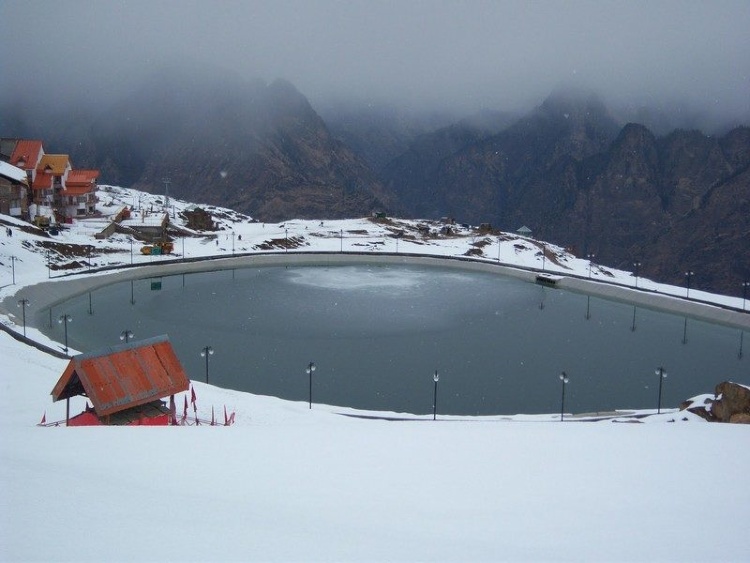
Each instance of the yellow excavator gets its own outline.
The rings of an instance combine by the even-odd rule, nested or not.
[[[173,252],[174,246],[172,242],[166,241],[158,242],[148,245],[144,245],[141,249],[141,253],[145,255],[154,255],[169,254]]]

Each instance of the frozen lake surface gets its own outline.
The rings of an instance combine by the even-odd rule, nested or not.
[[[130,329],[138,339],[167,333],[191,379],[205,380],[205,361],[199,353],[207,345],[216,350],[209,360],[209,382],[224,387],[307,402],[308,396],[307,364],[314,361],[313,402],[387,411],[423,413],[432,412],[434,370],[439,371],[438,412],[445,414],[503,414],[556,412],[560,407],[560,371],[565,371],[570,379],[566,392],[566,412],[656,407],[658,384],[655,368],[663,365],[669,374],[664,385],[662,406],[674,407],[686,398],[712,390],[718,381],[742,378],[748,371],[747,357],[739,357],[742,335],[740,330],[575,293],[552,289],[497,275],[440,268],[393,265],[352,265],[324,267],[262,267],[150,278],[106,286],[55,307],[54,317],[67,313],[75,319],[68,327],[69,346],[84,351],[118,344],[121,331]],[[62,343],[62,326],[48,327],[48,311],[34,320],[49,335]]]

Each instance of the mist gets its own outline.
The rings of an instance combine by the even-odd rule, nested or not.
[[[632,2],[572,1],[568,2],[462,1],[280,1],[126,0],[119,2],[72,0],[38,1],[4,0],[0,6],[0,32],[4,46],[0,53],[0,97],[58,105],[71,103],[102,108],[128,93],[147,76],[168,65],[179,64],[201,76],[214,66],[248,79],[274,80],[281,77],[293,83],[316,107],[338,101],[393,104],[416,110],[446,110],[469,113],[487,109],[519,111],[540,103],[551,91],[561,88],[592,89],[610,104],[634,111],[643,106],[699,113],[717,121],[746,121],[750,114],[750,3],[745,0]]]

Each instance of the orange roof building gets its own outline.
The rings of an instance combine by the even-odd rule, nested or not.
[[[42,141],[38,140],[19,140],[16,144],[9,161],[12,165],[25,170],[35,170],[41,159],[44,155]]]
[[[44,154],[37,165],[37,174],[51,174],[55,176],[65,176],[72,168],[70,161],[69,156],[64,154]]]
[[[54,402],[76,396],[86,396],[91,402],[93,407],[71,419],[66,416],[68,425],[169,425],[170,411],[161,399],[189,389],[189,381],[166,335],[149,339],[112,347],[102,350],[79,355],[72,358],[51,393]]]
[[[74,196],[96,191],[97,186],[96,181],[99,176],[99,170],[87,170],[71,170],[68,174],[65,189],[62,195],[67,196],[73,195]]]

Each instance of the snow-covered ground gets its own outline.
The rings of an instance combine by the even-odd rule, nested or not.
[[[26,346],[0,331],[0,482],[0,560],[236,561],[255,560],[442,560],[747,561],[745,514],[750,503],[746,472],[750,459],[748,426],[705,423],[695,415],[677,411],[621,413],[602,422],[557,422],[559,415],[476,418],[414,417],[399,422],[341,414],[379,415],[320,405],[313,406],[227,390],[194,382],[200,418],[223,420],[223,409],[237,413],[235,426],[44,428],[36,426],[44,414],[47,421],[64,419],[64,404],[52,404],[49,393],[67,363]],[[483,236],[463,227],[448,236],[434,236],[441,226],[430,224],[427,238],[417,230],[420,221],[288,221],[282,224],[261,224],[228,210],[212,209],[224,227],[217,236],[176,239],[175,253],[190,258],[238,253],[293,250],[419,253],[458,257],[479,245],[484,259],[589,277],[589,261],[571,256],[553,246],[511,235]],[[48,240],[20,230],[20,223],[1,215],[13,234],[0,237],[1,298],[14,296],[23,288],[76,270],[48,270],[48,261],[62,267],[76,261],[83,277],[89,267],[89,251],[38,247],[46,240],[73,245],[92,245],[91,268],[171,259],[141,255],[129,236],[118,234],[100,242],[92,238],[108,221],[81,221]],[[158,209],[160,197],[112,187],[100,192],[100,210],[111,214],[124,204]],[[590,277],[635,286],[634,275],[593,265]],[[637,286],[681,296],[686,291],[639,278]],[[741,300],[691,291],[689,296],[741,307]],[[19,310],[0,317],[3,324],[21,333]],[[84,400],[71,401],[71,413],[80,412]],[[171,200],[175,215],[188,203]],[[28,336],[44,340],[38,332],[29,328]]]

